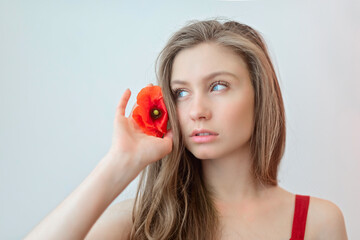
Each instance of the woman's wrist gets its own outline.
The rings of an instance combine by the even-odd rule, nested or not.
[[[93,172],[97,172],[106,179],[105,181],[112,186],[114,190],[112,198],[114,199],[134,180],[140,172],[141,172],[142,168],[134,158],[134,157],[129,154],[123,153],[120,154],[109,151],[102,159],[98,165]]]

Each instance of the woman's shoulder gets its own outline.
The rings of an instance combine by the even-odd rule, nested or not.
[[[310,200],[309,204],[307,220],[306,227],[307,230],[305,234],[305,238],[314,239],[347,239],[345,225],[344,217],[342,212],[340,208],[334,203],[328,200],[320,198],[314,196],[310,196]]]
[[[134,199],[128,199],[115,203],[106,209],[104,213],[100,217],[91,229],[87,235],[85,239],[87,240],[94,239],[127,239],[129,238],[132,226],[132,210],[134,203]]]

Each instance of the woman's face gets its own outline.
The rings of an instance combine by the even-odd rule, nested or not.
[[[171,78],[171,87],[175,95],[176,99],[177,112],[183,137],[185,141],[186,147],[194,156],[200,159],[215,159],[229,156],[245,149],[249,146],[249,142],[253,129],[254,101],[254,91],[251,84],[250,75],[246,65],[242,58],[234,53],[231,49],[212,43],[203,43],[191,48],[182,50],[177,55],[174,60]],[[227,73],[216,74],[220,72],[225,72]],[[203,132],[199,136],[198,132]]]

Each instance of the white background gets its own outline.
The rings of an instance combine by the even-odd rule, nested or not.
[[[133,93],[129,105],[133,106],[135,97],[139,90],[147,84],[156,82],[154,68],[155,59],[170,36],[188,21],[195,19],[201,20],[212,17],[226,17],[248,24],[262,33],[268,45],[279,79],[286,107],[287,129],[287,143],[279,174],[280,186],[294,193],[310,195],[330,200],[341,208],[345,218],[349,239],[360,239],[359,223],[360,209],[359,173],[360,167],[360,70],[360,1],[341,0],[242,1],[53,1],[0,1],[0,229],[0,239],[21,239],[80,184],[110,148],[115,108],[124,90],[129,87]],[[138,177],[113,203],[135,196]]]

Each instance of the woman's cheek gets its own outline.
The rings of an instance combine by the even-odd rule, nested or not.
[[[185,121],[186,115],[185,117],[186,112],[184,108],[180,106],[177,106],[177,114],[180,125],[180,127],[183,132],[184,129]]]

